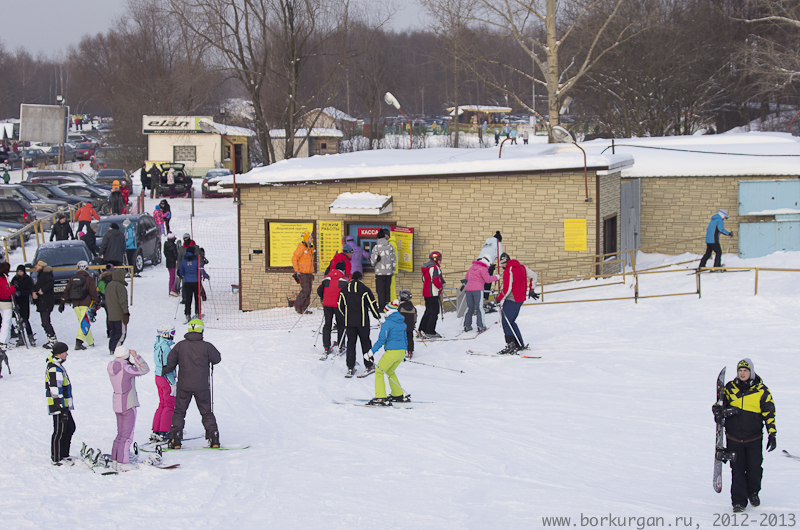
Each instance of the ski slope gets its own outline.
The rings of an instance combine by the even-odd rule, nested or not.
[[[164,462],[182,464],[170,471],[146,467],[116,476],[95,475],[84,466],[54,467],[48,462],[52,422],[47,413],[43,385],[46,350],[17,348],[8,352],[13,373],[0,380],[0,518],[3,528],[142,528],[525,529],[543,526],[543,517],[571,517],[569,526],[592,526],[590,517],[644,517],[641,525],[712,528],[718,513],[730,513],[730,474],[726,467],[722,495],[712,491],[714,427],[711,411],[715,377],[723,365],[733,374],[737,360],[748,356],[773,393],[777,409],[778,451],[765,453],[762,507],[747,511],[760,522],[759,513],[800,514],[800,463],[782,456],[781,449],[800,455],[798,332],[800,273],[760,273],[758,296],[753,296],[753,272],[702,275],[703,295],[598,303],[525,306],[519,319],[524,339],[542,359],[467,356],[465,349],[495,352],[504,345],[497,313],[488,315],[489,331],[472,341],[417,343],[414,360],[465,371],[461,373],[405,362],[397,371],[401,383],[414,400],[432,401],[409,410],[368,408],[333,402],[374,396],[373,378],[344,379],[345,360],[320,362],[321,340],[313,346],[318,317],[306,317],[294,331],[206,331],[206,339],[218,346],[223,359],[214,372],[214,405],[223,445],[252,444],[247,450],[168,452]],[[73,383],[76,425],[71,454],[77,455],[82,441],[108,452],[117,432],[106,365],[109,360],[102,322],[94,324],[98,346],[70,355],[66,367]],[[173,322],[180,336],[186,331],[180,312],[174,321],[177,299],[167,297],[167,272],[163,264],[135,279],[127,346],[144,353],[151,366],[156,327]],[[210,251],[235,245],[235,208],[229,200],[196,200],[195,240],[209,251],[210,267],[236,267],[235,254]],[[139,407],[135,441],[146,442],[158,398],[152,372],[138,381]],[[642,295],[693,291],[695,277],[677,273],[640,277]],[[546,301],[631,296],[631,278],[626,284],[546,296]],[[747,261],[726,255],[727,265],[800,268],[800,253],[783,253]],[[77,321],[70,309],[52,316],[57,335],[72,348]],[[173,229],[179,237],[190,229],[187,200],[172,200]],[[640,267],[685,261],[688,257],[647,255],[636,259]],[[455,336],[461,325],[451,312],[436,327],[444,336]],[[199,416],[193,405],[187,416],[186,437],[203,434]],[[36,314],[31,320],[41,345],[43,334]],[[19,249],[12,257],[12,269],[22,260]],[[596,519],[596,528],[614,525]]]

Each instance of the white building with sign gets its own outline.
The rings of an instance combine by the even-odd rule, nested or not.
[[[247,139],[255,134],[252,130],[240,127],[230,126],[214,122],[211,116],[143,116],[142,133],[148,136],[148,164],[168,162],[183,163],[187,174],[196,177],[203,176],[208,170],[216,168],[226,168],[239,174],[249,171],[247,148]]]

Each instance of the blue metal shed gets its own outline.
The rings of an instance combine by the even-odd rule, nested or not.
[[[800,251],[800,179],[780,180],[740,181],[738,192],[739,216],[774,216],[774,221],[739,222],[739,257],[750,258],[765,256],[777,251]]]

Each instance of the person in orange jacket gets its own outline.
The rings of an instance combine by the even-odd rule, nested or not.
[[[298,313],[303,314],[310,304],[310,296],[313,282],[314,264],[314,247],[311,237],[311,232],[305,230],[302,235],[302,240],[293,254],[292,259],[292,264],[294,271],[293,277],[301,286],[301,290],[296,299],[294,307]]]
[[[101,219],[91,203],[86,203],[76,211],[76,218],[79,222],[77,232],[83,232],[87,233],[93,219],[98,221]]]

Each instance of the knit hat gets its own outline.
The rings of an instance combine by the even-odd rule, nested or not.
[[[502,242],[502,237],[499,231],[496,231],[496,233],[494,235],[498,242]]]
[[[87,270],[89,265],[87,261],[83,260],[81,260],[77,262],[76,266],[77,270]]]
[[[110,225],[110,229],[119,229],[119,225],[115,222],[112,222]]]
[[[740,360],[737,366],[737,373],[739,368],[744,368],[750,370],[750,378],[751,382],[755,377],[755,373],[754,366],[752,362],[749,358],[745,358]]]
[[[353,281],[357,281],[362,279],[363,278],[363,274],[362,273],[358,271],[354,271],[351,278]]]
[[[386,305],[384,309],[385,313],[387,316],[392,313],[398,310],[400,302],[396,299]]]
[[[353,248],[349,245],[344,245],[343,248],[343,252],[353,252]]]
[[[130,354],[129,348],[128,348],[124,346],[117,346],[114,352],[114,354],[115,358],[124,359],[128,359]]]
[[[35,266],[39,266],[46,267],[47,265],[47,264],[44,259],[40,259],[36,261]]]
[[[717,212],[717,214],[721,216],[724,219],[728,219],[729,217],[729,216],[728,212],[724,209],[719,209]]]
[[[173,233],[169,233],[167,237],[167,239],[170,239],[175,240],[176,238],[175,234]]]
[[[183,235],[183,239],[191,239],[191,237],[189,233],[184,233]]]
[[[80,230],[77,234],[78,238],[82,238],[85,234],[85,232],[81,231]]]
[[[69,349],[67,345],[65,343],[61,342],[56,342],[53,346],[51,352],[52,350],[53,355],[56,355],[67,352]]]
[[[90,224],[90,228],[93,229],[97,229],[99,225],[98,225],[97,221],[92,221]]]
[[[21,271],[25,272],[27,271],[25,265],[21,264],[15,269],[18,271],[22,270]]]
[[[123,226],[127,228],[131,223],[129,219],[125,219],[123,222]]]
[[[204,322],[200,319],[192,319],[188,324],[188,331],[193,332],[204,333]]]

